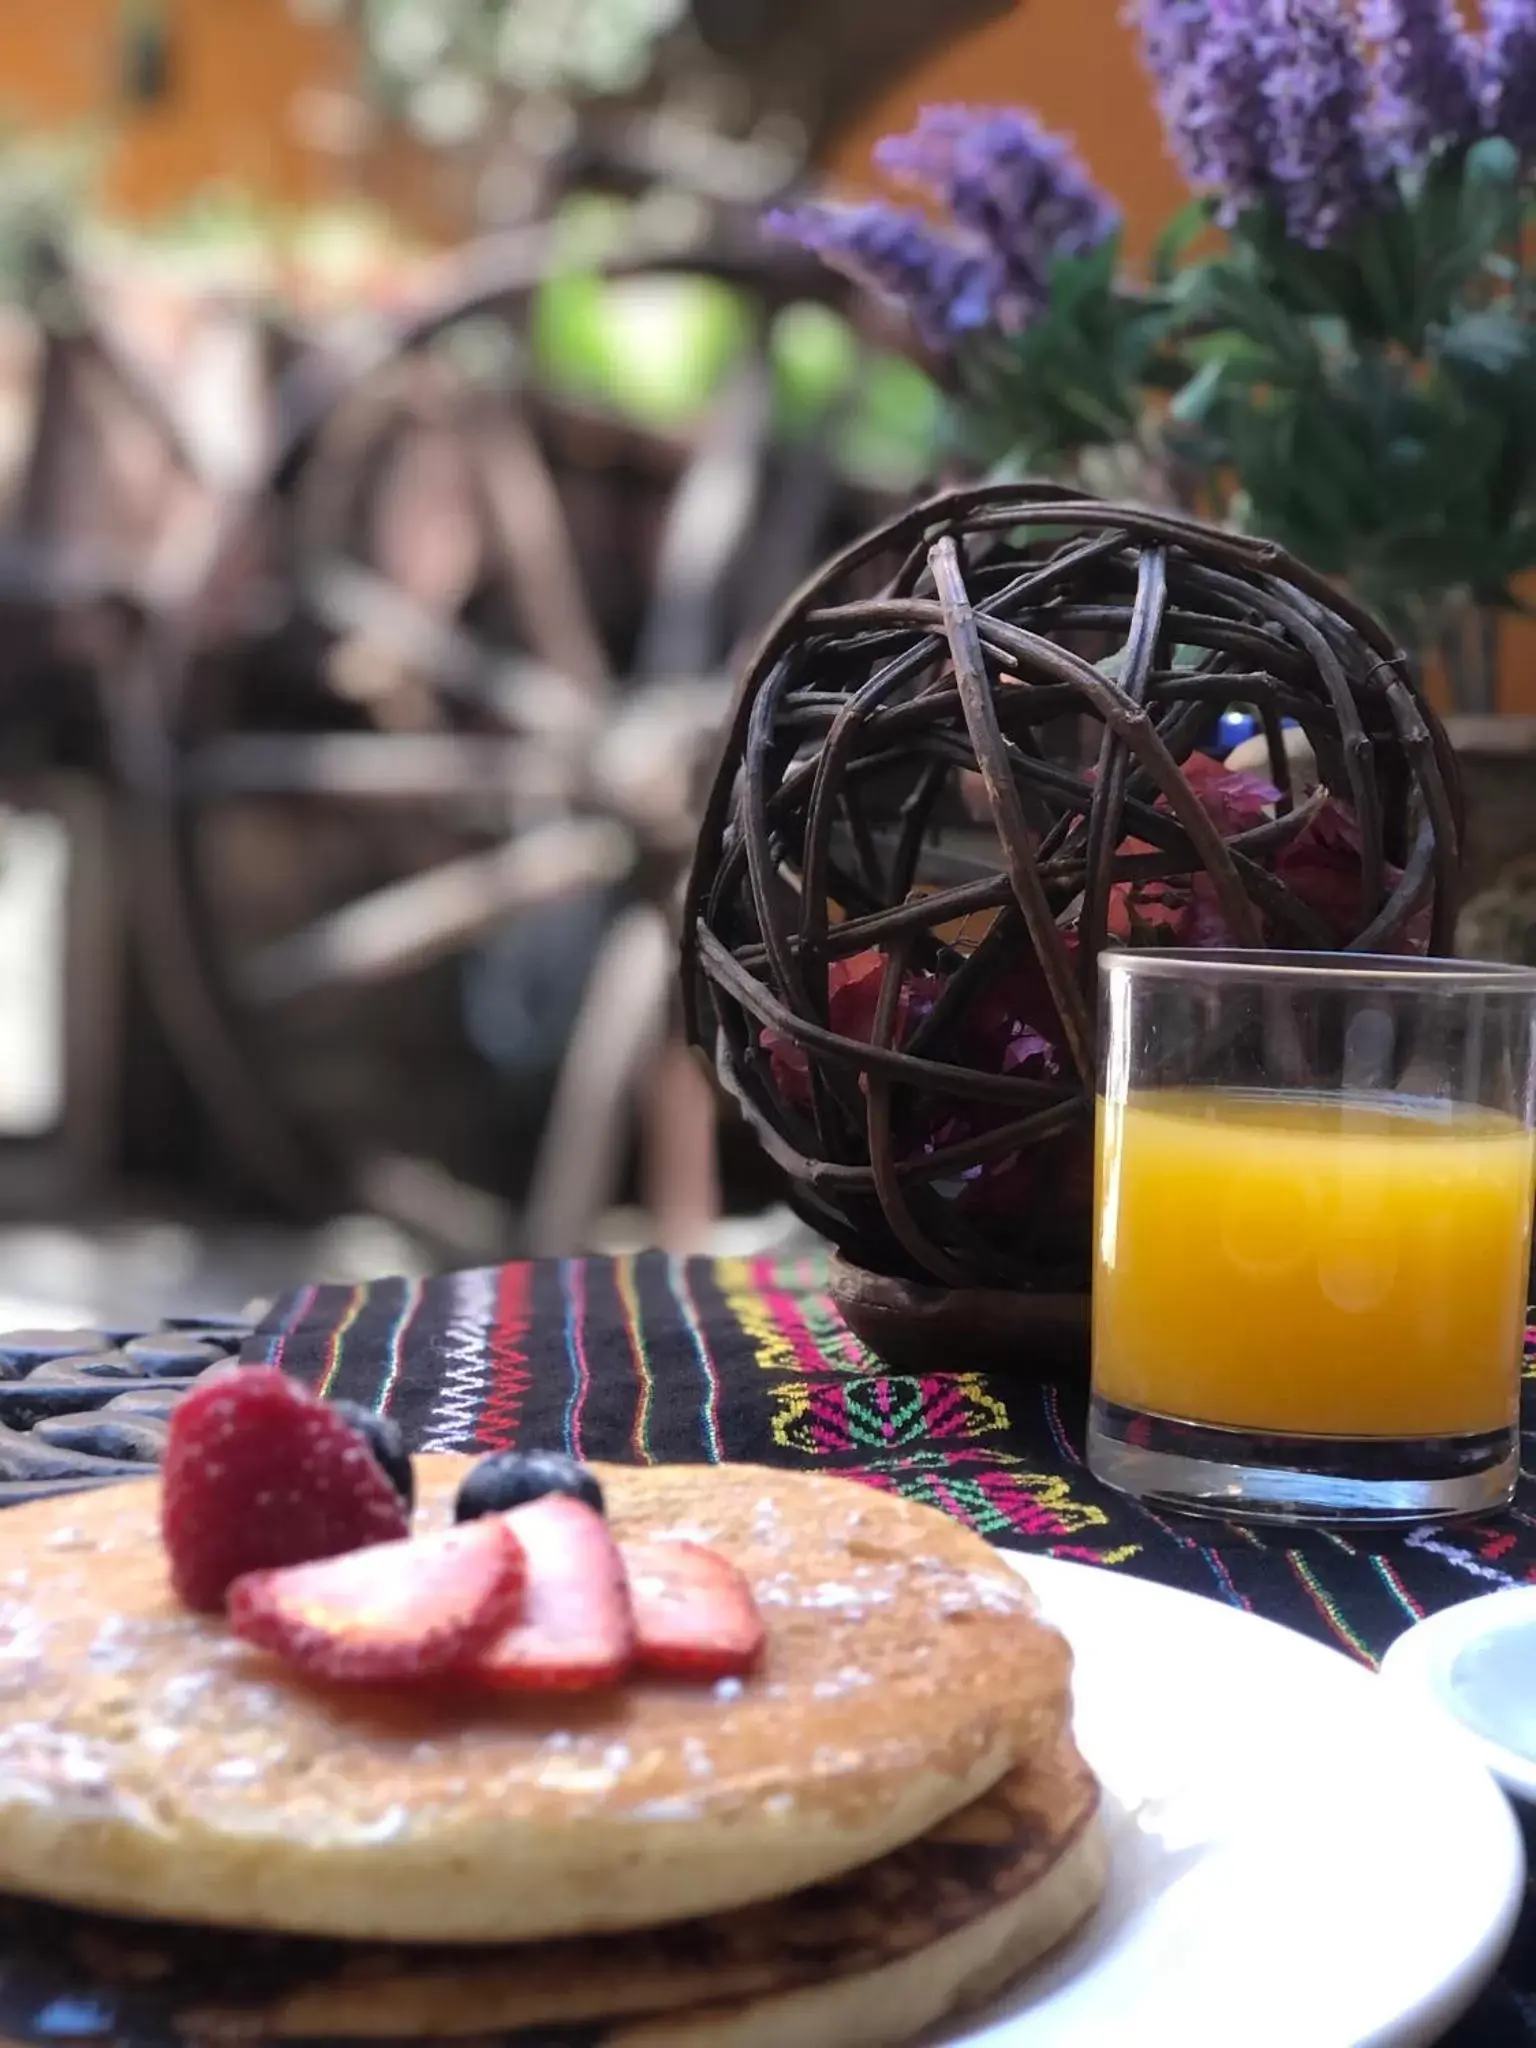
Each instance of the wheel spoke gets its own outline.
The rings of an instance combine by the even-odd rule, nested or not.
[[[271,1005],[324,989],[395,979],[478,941],[507,918],[582,888],[609,884],[626,874],[634,857],[631,836],[614,822],[568,820],[541,827],[492,851],[449,861],[364,897],[251,954],[237,971],[237,992],[252,1004]]]
[[[461,628],[441,620],[392,583],[353,561],[334,559],[315,570],[306,580],[305,594],[316,615],[336,633],[376,641],[454,699],[496,712],[536,730],[580,735],[591,731],[597,711],[590,693],[570,677],[544,663],[486,647]]]
[[[537,655],[595,696],[607,695],[612,683],[611,667],[592,613],[559,492],[525,416],[510,408],[501,417],[476,422],[477,434],[467,438],[466,450],[477,471],[492,529],[530,641]]]
[[[539,1149],[527,1203],[526,1236],[530,1257],[564,1255],[586,1247],[591,1227],[612,1196],[628,1134],[624,1111],[633,1104],[638,1083],[665,1035],[675,949],[665,916],[652,906],[639,904],[626,911],[613,925],[593,967],[560,1074]]]
[[[193,801],[210,802],[233,797],[315,795],[344,800],[408,802],[504,796],[510,804],[530,798],[549,800],[569,793],[570,776],[551,750],[526,741],[439,734],[258,732],[234,734],[206,744],[185,759],[183,784]]]

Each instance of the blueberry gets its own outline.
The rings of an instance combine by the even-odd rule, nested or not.
[[[414,1511],[415,1501],[414,1471],[399,1425],[392,1420],[351,1401],[339,1400],[328,1404],[363,1436],[376,1461],[398,1493],[408,1513]]]
[[[557,1452],[540,1451],[521,1453],[507,1451],[483,1458],[462,1481],[455,1502],[455,1519],[461,1523],[487,1514],[507,1511],[550,1494],[564,1494],[580,1500],[600,1514],[604,1513],[604,1497],[595,1476],[578,1462]]]

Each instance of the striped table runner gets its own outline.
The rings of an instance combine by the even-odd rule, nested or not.
[[[277,1304],[244,1353],[279,1363],[314,1385],[394,1414],[415,1449],[565,1448],[579,1457],[636,1462],[745,1460],[836,1472],[928,1502],[1001,1544],[1156,1579],[1279,1619],[1371,1665],[1418,1615],[1482,1591],[1536,1579],[1536,1481],[1526,1481],[1511,1513],[1480,1523],[1370,1537],[1261,1531],[1162,1517],[1103,1488],[1083,1468],[1081,1386],[964,1370],[964,1359],[936,1360],[929,1374],[891,1373],[848,1332],[829,1298],[821,1259],[684,1261],[651,1255],[512,1264],[415,1281],[304,1288]],[[1527,1362],[1528,1425],[1536,1433],[1536,1368]]]

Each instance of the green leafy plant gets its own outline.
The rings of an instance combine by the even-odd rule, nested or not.
[[[921,339],[946,368],[957,445],[996,469],[1115,481],[1274,537],[1375,604],[1421,657],[1439,656],[1463,705],[1492,705],[1499,617],[1522,604],[1521,581],[1536,565],[1536,284],[1527,268],[1536,154],[1536,0],[1490,0],[1476,39],[1449,0],[1366,0],[1358,15],[1330,0],[1140,0],[1139,22],[1167,133],[1195,191],[1141,277],[1124,273],[1115,211],[1065,145],[1020,110],[936,107],[876,150],[881,165],[922,192],[929,210],[811,203],[777,214],[769,223],[906,306]]]

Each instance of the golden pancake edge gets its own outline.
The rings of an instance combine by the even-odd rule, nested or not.
[[[909,2036],[914,1999],[936,2016],[1054,1948],[1098,1901],[1106,1857],[1094,1778],[1065,1737],[1053,1752],[1010,1772],[990,1791],[917,1841],[840,1880],[782,1899],[657,1929],[496,1948],[376,1947],[104,1918],[18,1900],[0,1900],[0,2033],[47,2039],[34,2014],[68,2003],[100,2009],[109,2032],[143,2044],[332,2039],[362,2041],[499,2040],[623,2040],[668,2026],[668,2039],[715,2041],[793,2014],[795,2029],[835,2043],[864,2036],[841,2030],[891,2009],[901,2021],[888,2038]],[[13,1980],[10,1958],[26,1959]]]
[[[147,1481],[14,1509],[0,1519],[0,1889],[109,1913],[366,1941],[502,1943],[657,1925],[786,1895],[853,1870],[922,1835],[991,1788],[1012,1766],[1053,1749],[1069,1725],[1070,1653],[1059,1635],[1035,1619],[1027,1587],[978,1537],[923,1506],[835,1478],[738,1466],[597,1467],[616,1536],[686,1537],[722,1549],[747,1575],[769,1631],[766,1659],[753,1677],[702,1688],[637,1681],[599,1699],[475,1697],[464,1691],[313,1688],[174,1602],[158,1537],[159,1482]],[[468,1458],[420,1456],[418,1530],[444,1522]]]

